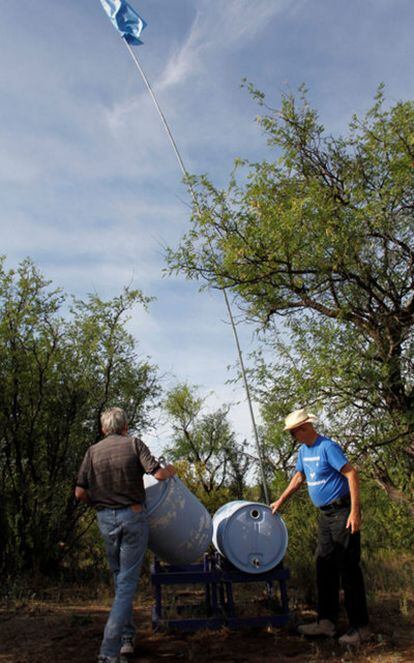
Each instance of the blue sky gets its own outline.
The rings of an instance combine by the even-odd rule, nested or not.
[[[166,384],[185,379],[218,394],[210,403],[244,399],[241,388],[235,390],[224,383],[233,374],[226,367],[236,361],[235,348],[220,294],[198,293],[196,285],[179,278],[163,278],[163,243],[175,245],[189,224],[188,201],[175,158],[152,103],[126,49],[97,0],[22,0],[2,3],[0,30],[0,177],[2,249],[12,267],[28,254],[56,284],[81,297],[93,290],[108,298],[130,282],[156,298],[148,314],[137,309],[130,324],[143,355],[150,355],[166,376]],[[277,106],[284,90],[294,90],[304,81],[326,127],[333,132],[344,130],[353,112],[364,112],[372,102],[378,83],[384,81],[389,102],[414,97],[414,60],[413,45],[414,3],[410,0],[134,0],[130,2],[148,23],[138,55],[168,119],[189,172],[208,172],[214,181],[223,184],[236,156],[258,159],[269,155],[254,118],[259,110],[239,84],[244,76],[267,93],[270,104]],[[234,408],[233,421],[239,434],[251,437],[246,404]],[[239,326],[245,354],[253,347],[252,329]],[[167,430],[161,422],[152,438],[161,447]]]

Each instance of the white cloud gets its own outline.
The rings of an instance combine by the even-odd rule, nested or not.
[[[157,86],[160,90],[173,86],[185,80],[190,76],[195,74],[199,70],[202,60],[203,52],[207,50],[211,42],[206,38],[205,29],[203,29],[202,21],[199,12],[196,17],[191,27],[188,35],[184,43],[177,48],[173,53],[159,79]]]
[[[192,76],[199,75],[201,70],[207,73],[211,59],[223,57],[223,53],[238,44],[241,46],[256,38],[262,29],[268,26],[269,21],[292,4],[285,0],[259,0],[253,3],[249,0],[228,0],[224,3],[220,0],[201,0],[196,16],[186,39],[182,45],[174,51],[158,81],[157,87],[161,90],[177,84],[182,83]]]
[[[215,22],[217,26],[216,36],[225,38],[225,44],[229,46],[237,42],[255,39],[263,28],[268,26],[268,23],[274,18],[289,7],[297,3],[286,0],[259,0],[253,3],[249,0],[234,0],[225,3],[224,11],[219,10],[222,6],[221,2],[216,3],[216,9],[217,9]],[[211,5],[208,1],[206,4],[206,13]]]

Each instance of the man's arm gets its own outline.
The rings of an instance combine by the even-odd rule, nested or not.
[[[89,503],[89,496],[87,490],[89,486],[89,479],[90,457],[90,446],[85,455],[80,468],[78,474],[76,481],[75,494],[75,498],[79,501],[86,503]]]
[[[359,531],[361,527],[360,495],[359,482],[359,478],[357,470],[350,464],[346,463],[340,470],[343,475],[347,478],[349,486],[351,502],[351,510],[348,518],[346,527],[351,529],[351,533],[355,533]]]
[[[159,461],[152,455],[150,450],[142,440],[138,438],[134,438],[133,441],[137,455],[143,468],[146,473],[150,474],[159,481],[163,481],[173,476],[177,472],[171,464],[161,468]]]
[[[275,502],[271,504],[272,513],[274,514],[287,499],[301,487],[305,480],[305,476],[303,472],[297,471],[294,475],[289,484],[285,490],[282,494]]]
[[[166,467],[160,467],[153,475],[157,480],[162,481],[166,480],[166,479],[170,478],[176,474],[176,472],[175,468],[171,465],[167,465]]]

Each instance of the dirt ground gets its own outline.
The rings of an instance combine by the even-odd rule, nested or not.
[[[402,611],[398,599],[389,597],[381,600],[372,608],[372,621],[374,633],[371,641],[356,651],[345,650],[333,639],[310,641],[295,634],[294,622],[310,620],[313,616],[310,611],[296,610],[291,624],[283,629],[269,628],[251,631],[203,631],[191,634],[165,634],[152,632],[151,623],[152,600],[147,598],[136,603],[135,616],[138,627],[138,642],[135,656],[131,658],[131,662],[150,663],[157,661],[193,661],[199,663],[261,663],[265,661],[282,663],[293,662],[341,662],[352,661],[356,663],[414,663],[414,612],[412,604]],[[71,663],[92,663],[96,660],[102,633],[109,608],[109,600],[92,602],[77,600],[71,602],[63,596],[59,601],[39,601],[35,599],[0,607],[0,663]]]

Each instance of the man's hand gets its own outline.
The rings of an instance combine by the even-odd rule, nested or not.
[[[305,475],[301,471],[297,471],[292,478],[288,486],[279,498],[274,502],[270,506],[273,514],[275,514],[283,503],[294,493],[301,487],[305,480]]]
[[[75,490],[75,498],[79,501],[86,503],[88,503],[89,499],[88,498],[88,494],[87,490],[82,487],[76,485]]]
[[[168,465],[164,467],[160,467],[153,475],[157,480],[162,481],[166,480],[170,478],[176,474],[176,471],[173,465]]]
[[[353,534],[361,530],[361,515],[359,511],[356,512],[351,510],[350,514],[348,518],[346,527],[347,529],[351,529],[351,533]]]
[[[274,502],[270,505],[271,511],[272,509],[272,514],[274,514],[278,511],[280,507],[283,503],[283,500],[280,498]]]

